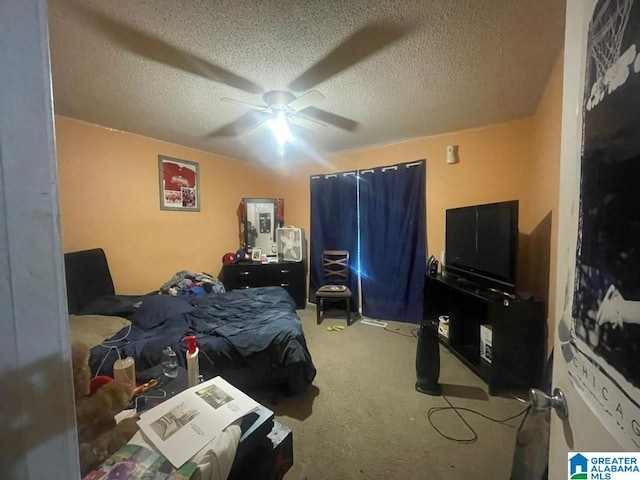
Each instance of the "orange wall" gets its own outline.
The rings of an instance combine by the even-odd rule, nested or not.
[[[535,229],[551,211],[551,226],[549,234],[549,269],[546,273],[548,279],[547,286],[540,276],[546,274],[540,270],[540,260],[545,259],[547,252],[545,246],[540,244],[541,239],[531,245],[531,254],[529,259],[530,285],[533,292],[542,297],[544,292],[536,292],[537,289],[547,289],[548,295],[546,299],[549,313],[548,320],[549,337],[548,346],[549,353],[553,345],[553,333],[555,329],[555,320],[553,314],[555,307],[557,248],[557,234],[558,228],[557,219],[559,191],[561,133],[562,109],[563,69],[564,52],[561,52],[548,81],[545,91],[533,120],[532,144],[533,154],[529,189],[531,193],[531,207],[529,218],[530,229]],[[547,226],[539,229],[546,234]]]
[[[273,175],[266,169],[235,160],[145,137],[96,126],[64,117],[56,116],[56,134],[60,206],[64,252],[100,247],[106,252],[117,293],[128,294],[143,293],[157,289],[179,270],[202,271],[217,275],[220,269],[222,254],[239,249],[237,207],[242,197],[277,197],[280,191],[269,179]],[[200,196],[201,212],[162,211],[159,207],[158,154],[199,163],[201,191]]]

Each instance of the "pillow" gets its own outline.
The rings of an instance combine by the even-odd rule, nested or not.
[[[92,315],[70,315],[69,319],[70,335],[71,341],[78,341],[87,345],[91,348],[102,343],[103,341],[112,337],[121,330],[130,325],[131,322],[125,318],[114,316]]]
[[[143,297],[140,306],[128,317],[134,325],[144,330],[148,330],[160,325],[166,321],[170,317],[190,312],[196,308],[185,299],[168,295],[150,295],[152,296]]]

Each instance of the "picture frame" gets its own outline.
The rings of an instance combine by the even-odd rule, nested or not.
[[[159,181],[159,197],[161,210],[185,211],[200,212],[199,167],[198,163],[166,156],[160,154],[158,157]]]
[[[260,248],[256,248],[254,247],[252,251],[252,261],[261,261],[262,251],[262,249]]]

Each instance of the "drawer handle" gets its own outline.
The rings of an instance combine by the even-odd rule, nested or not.
[[[249,286],[242,286],[239,288],[243,289],[247,289],[251,287]]]
[[[287,269],[281,269],[280,272],[283,273],[288,273],[291,271]]]
[[[250,275],[251,272],[247,271],[242,271],[238,273],[241,275]]]
[[[288,283],[281,283],[280,286],[283,287],[288,287],[291,285]]]

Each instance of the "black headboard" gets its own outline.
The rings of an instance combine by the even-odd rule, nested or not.
[[[78,313],[80,309],[96,299],[106,295],[114,295],[115,292],[105,253],[101,248],[68,253],[64,254],[68,309],[70,314]]]

